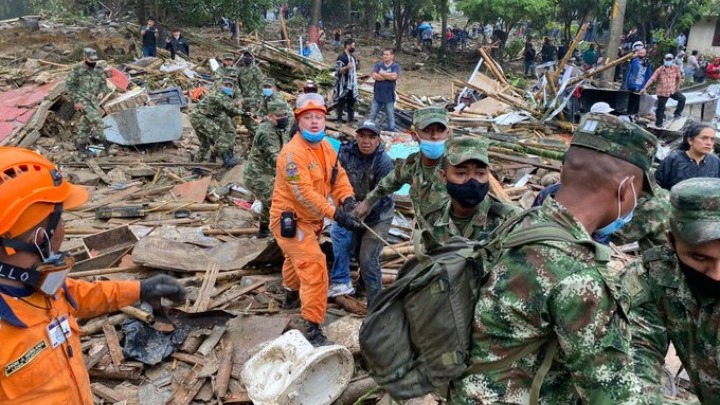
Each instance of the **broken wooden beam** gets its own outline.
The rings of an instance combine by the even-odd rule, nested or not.
[[[190,312],[196,313],[201,312],[205,312],[208,308],[210,301],[213,296],[213,292],[218,274],[218,267],[217,263],[213,262],[208,265],[208,267],[201,287],[198,292],[198,296]]]
[[[222,344],[221,361],[216,377],[215,392],[217,398],[222,399],[227,396],[233,365],[233,357],[234,345],[230,339],[225,339]]]
[[[124,359],[124,357],[115,328],[106,321],[105,321],[102,326],[105,338],[108,348],[111,360],[115,366],[120,366]]]

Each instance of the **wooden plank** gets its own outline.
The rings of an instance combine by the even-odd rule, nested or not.
[[[197,353],[201,354],[204,356],[208,356],[213,350],[227,330],[227,327],[223,325],[224,326],[215,326],[212,332],[198,348]]]
[[[194,181],[182,183],[177,185],[173,188],[173,192],[179,201],[191,201],[196,203],[200,203],[204,202],[207,194],[209,185],[212,178],[210,175]]]
[[[198,297],[194,304],[194,305],[190,312],[205,312],[208,308],[210,301],[213,296],[213,293],[219,269],[217,263],[209,263],[201,288],[198,292]]]
[[[227,396],[233,364],[233,357],[234,347],[232,341],[228,340],[223,340],[223,347],[221,357],[221,361],[216,378],[215,393],[217,397],[221,399]]]
[[[103,182],[108,185],[112,184],[112,179],[102,170],[94,159],[88,159],[86,162],[87,166],[96,174],[100,177]]]
[[[114,365],[119,366],[123,363],[124,358],[117,334],[114,327],[106,320],[102,326],[105,337],[107,343],[110,356]]]
[[[209,306],[210,309],[214,309],[231,302],[236,300],[243,295],[266,284],[268,280],[262,280],[254,283],[235,292],[227,294],[223,297],[220,297],[212,302]]]
[[[133,249],[132,258],[135,263],[154,268],[173,271],[194,273],[206,271],[208,263],[215,262],[220,271],[240,270],[255,257],[255,253],[248,255],[249,247],[248,241],[240,240],[225,243],[211,249],[202,248],[197,246],[160,237],[149,236],[140,240]]]
[[[93,394],[110,403],[117,403],[126,400],[126,396],[120,393],[109,387],[97,382],[93,382],[90,387]]]
[[[168,400],[166,404],[169,405],[189,405],[202,387],[204,383],[205,379],[200,379],[199,374],[203,368],[202,365],[195,365],[186,375],[178,385],[177,389]]]

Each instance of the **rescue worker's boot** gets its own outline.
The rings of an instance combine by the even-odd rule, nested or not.
[[[300,302],[299,291],[295,290],[286,290],[285,299],[283,305],[283,309],[296,309],[300,307]]]
[[[305,336],[310,343],[315,347],[327,346],[335,343],[331,341],[325,336],[320,327],[319,324],[307,321],[306,322],[306,329]]]
[[[209,162],[212,163],[216,163],[217,157],[217,153],[214,151],[212,151],[209,157]]]
[[[223,167],[227,168],[231,168],[238,165],[240,163],[234,156],[232,151],[226,151],[222,153],[223,165]]]
[[[260,222],[260,226],[257,235],[256,235],[258,239],[263,239],[267,238],[270,234],[269,225],[267,222]]]
[[[196,163],[202,163],[208,150],[206,149],[208,148],[203,145],[202,144],[198,151],[193,158],[193,162]],[[191,173],[196,177],[200,177],[204,174],[203,170],[199,167],[196,167],[192,168]]]
[[[111,148],[112,146],[110,142],[106,140],[104,140],[103,142],[102,140],[103,147],[107,156],[110,156],[111,152],[110,154]]]

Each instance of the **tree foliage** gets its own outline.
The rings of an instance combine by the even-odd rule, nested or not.
[[[14,18],[18,17],[32,13],[32,9],[30,5],[27,0],[4,0],[0,2],[0,20]]]
[[[457,4],[471,22],[476,22],[484,24],[494,24],[500,19],[503,24],[503,29],[506,33],[521,21],[527,21],[530,26],[544,25],[551,17],[555,6],[553,0],[505,0],[501,1],[495,0],[462,0]]]
[[[718,4],[716,0],[628,0],[625,24],[626,28],[637,27],[646,41],[650,41],[652,37],[652,32],[658,29],[663,29],[667,33],[675,35],[680,32],[686,31],[710,11],[714,4]]]

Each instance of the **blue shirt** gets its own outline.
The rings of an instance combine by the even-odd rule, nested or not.
[[[396,85],[396,80],[383,80],[381,81],[375,81],[374,88],[374,100],[380,103],[390,103],[395,101],[396,97],[395,93]],[[382,60],[373,66],[373,73],[383,72],[386,73],[396,73],[399,75],[401,70],[399,65],[397,62],[393,62],[388,68]]]
[[[687,179],[701,177],[720,178],[720,158],[711,153],[705,156],[698,165],[684,150],[675,150],[663,160],[655,173],[655,178],[658,185],[663,188],[669,190],[676,184]]]

